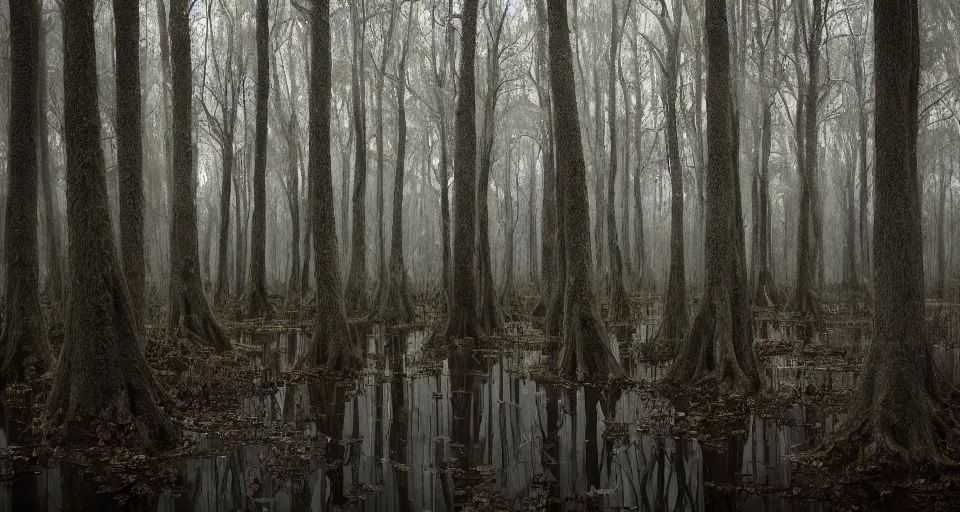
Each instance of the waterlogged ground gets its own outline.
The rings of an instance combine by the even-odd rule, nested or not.
[[[179,420],[189,435],[182,448],[154,460],[112,449],[64,453],[43,449],[33,431],[29,401],[6,397],[0,412],[0,511],[43,510],[255,511],[652,510],[816,511],[916,507],[950,510],[960,502],[956,482],[843,485],[843,476],[825,478],[821,471],[799,462],[829,434],[840,419],[871,329],[866,317],[839,312],[815,329],[799,321],[768,315],[758,323],[758,351],[765,362],[767,391],[759,397],[724,397],[706,390],[675,390],[658,382],[667,366],[646,361],[654,351],[646,340],[659,320],[649,307],[643,320],[611,329],[622,363],[635,382],[614,388],[583,387],[557,381],[545,374],[552,345],[526,323],[510,324],[507,335],[487,342],[483,351],[464,344],[446,355],[423,349],[428,336],[424,330],[383,330],[376,326],[358,329],[367,350],[367,369],[356,380],[321,379],[288,373],[310,338],[300,330],[239,335],[240,355],[229,365],[208,364],[198,356],[190,364],[221,374],[198,378],[190,368],[175,367],[159,373],[169,383],[198,379],[193,390],[185,386],[175,394],[186,411]],[[960,380],[960,351],[943,343],[957,331],[942,307],[930,310],[937,363],[953,382]],[[249,382],[235,394],[218,389],[232,380]]]

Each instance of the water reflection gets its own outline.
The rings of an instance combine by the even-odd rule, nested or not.
[[[790,454],[813,447],[837,420],[814,409],[794,407],[783,420],[751,418],[720,447],[671,435],[679,415],[669,400],[646,388],[611,393],[592,388],[564,389],[544,384],[510,370],[543,362],[540,353],[517,349],[508,353],[453,351],[437,365],[421,359],[425,333],[354,328],[367,350],[367,368],[355,383],[320,382],[285,386],[279,384],[310,338],[295,332],[246,336],[244,343],[260,346],[255,359],[262,368],[260,384],[277,384],[273,389],[243,400],[241,413],[258,420],[246,437],[259,443],[230,447],[214,435],[203,438],[204,447],[217,450],[217,456],[180,461],[175,488],[156,497],[132,499],[133,488],[106,489],[81,467],[67,465],[32,473],[18,473],[0,483],[0,511],[38,510],[265,511],[450,511],[492,504],[506,509],[563,511],[599,509],[657,510],[829,510],[827,504],[773,496],[757,496],[736,489],[743,484],[785,489],[802,478],[790,467]],[[624,329],[614,332],[622,362],[637,379],[658,380],[665,368],[635,361],[628,348],[645,337],[643,330]],[[793,377],[778,369],[774,381],[802,387],[815,372]],[[17,432],[9,414],[2,414],[0,441]],[[834,376],[812,384],[840,388],[849,383]],[[788,368],[791,360],[774,360],[774,368]]]

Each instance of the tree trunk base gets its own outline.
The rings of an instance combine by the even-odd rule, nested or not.
[[[186,290],[176,293],[171,302],[175,305],[171,309],[171,322],[177,332],[182,336],[203,346],[208,346],[220,351],[226,351],[232,348],[231,344],[214,318],[209,306],[197,283],[196,290]]]
[[[351,271],[348,277],[344,295],[346,309],[349,314],[362,316],[366,313],[369,306],[365,281],[360,274]]]
[[[812,289],[805,288],[799,288],[794,292],[793,296],[785,308],[787,311],[797,313],[798,315],[808,317],[814,319],[819,319],[822,314],[819,296]]]
[[[777,307],[785,303],[785,297],[773,278],[772,274],[768,270],[764,270],[759,273],[754,301],[754,305],[758,307],[773,308]]]
[[[597,313],[593,308],[584,308],[581,304],[568,305],[564,320],[563,341],[558,361],[558,371],[563,375],[582,381],[597,379],[623,379],[627,377],[611,348],[609,337],[604,324]]]
[[[310,346],[296,363],[298,368],[317,368],[326,367],[347,373],[359,371],[363,366],[363,358],[359,346],[351,336],[349,327],[343,314],[326,314],[318,311],[318,321],[314,328]]]
[[[269,301],[268,295],[262,286],[253,285],[250,289],[247,299],[247,306],[246,315],[248,319],[261,318],[267,321],[272,320],[275,315],[274,309],[272,305]]]
[[[737,357],[737,353],[733,339],[734,323],[728,307],[726,314],[718,314],[715,304],[705,302],[701,310],[695,318],[692,328],[683,340],[678,354],[667,373],[666,380],[682,385],[703,385],[711,380],[722,389],[740,393],[757,390],[760,386],[759,373],[750,376]]]
[[[442,331],[442,335],[434,338],[434,342],[444,340],[444,345],[448,345],[458,339],[478,339],[481,333],[479,322],[476,316],[470,311],[455,302],[449,305],[449,311],[446,324]]]
[[[9,310],[2,316],[5,320],[0,337],[0,391],[4,390],[6,385],[15,382],[22,382],[44,374],[52,368],[54,362],[52,352],[44,328],[39,306],[34,314],[27,314],[19,308],[15,308],[9,297],[6,305]]]
[[[956,468],[958,464],[943,447],[956,447],[960,441],[960,392],[948,384],[936,368],[930,368],[927,384],[902,367],[890,371],[900,372],[901,376],[881,376],[882,370],[865,372],[856,390],[847,414],[830,441],[821,446],[831,464],[842,467],[853,466],[862,468],[875,467],[906,466],[911,469],[940,469],[948,467]]]
[[[688,316],[685,304],[681,305],[676,304],[676,301],[668,298],[664,306],[663,318],[656,334],[653,339],[659,341],[682,340],[688,328],[689,322]]]
[[[150,450],[162,445],[170,445],[179,440],[180,434],[163,409],[172,405],[172,399],[159,385],[147,363],[133,314],[126,297],[126,289],[118,269],[111,275],[101,275],[97,284],[89,276],[83,281],[97,289],[87,292],[86,299],[73,300],[65,327],[67,337],[52,387],[47,407],[54,436],[63,442],[93,444],[118,437],[126,444]]]
[[[617,322],[628,321],[631,317],[630,303],[624,286],[622,280],[614,279],[612,285],[610,303],[610,321]]]
[[[391,269],[389,281],[382,294],[379,306],[375,315],[379,317],[380,321],[387,325],[409,324],[414,318],[414,314],[407,290],[405,269]],[[399,274],[400,277],[392,277]]]
[[[479,305],[479,316],[478,320],[482,328],[487,332],[492,332],[500,329],[503,323],[499,309],[497,306],[496,299],[493,287],[492,282],[488,282],[483,288]]]

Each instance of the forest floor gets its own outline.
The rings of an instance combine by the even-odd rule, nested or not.
[[[659,381],[671,356],[672,344],[647,341],[658,325],[659,302],[635,297],[635,320],[610,328],[629,380],[613,383],[581,383],[559,380],[550,370],[550,354],[556,352],[558,341],[544,337],[524,314],[528,303],[507,312],[506,333],[471,344],[456,343],[447,355],[424,351],[424,340],[441,318],[428,304],[419,304],[418,323],[386,329],[358,320],[351,323],[367,354],[367,366],[359,376],[292,370],[293,362],[309,342],[310,304],[301,301],[276,304],[281,318],[270,324],[240,320],[237,307],[220,312],[237,350],[222,355],[168,338],[161,329],[148,327],[148,360],[178,405],[174,418],[185,434],[182,444],[149,455],[118,445],[107,431],[98,447],[53,447],[45,443],[43,417],[50,376],[7,390],[0,408],[0,506],[7,500],[16,509],[48,509],[54,487],[60,499],[102,500],[107,508],[156,510],[161,497],[184,504],[201,499],[232,507],[245,503],[301,503],[292,510],[309,509],[318,488],[347,510],[378,502],[378,509],[405,510],[397,502],[413,503],[413,510],[545,510],[547,503],[561,501],[577,509],[820,510],[894,508],[960,509],[960,471],[906,471],[902,468],[862,468],[841,472],[827,467],[816,450],[842,416],[872,329],[869,308],[837,302],[825,306],[826,316],[818,325],[774,311],[757,311],[757,352],[764,369],[765,391],[752,396],[722,395],[712,387],[677,389]],[[938,365],[952,383],[960,384],[960,305],[930,303],[928,328]],[[557,398],[562,427],[549,432],[550,398]],[[51,314],[53,343],[62,343],[62,330]],[[592,441],[600,451],[579,448]]]

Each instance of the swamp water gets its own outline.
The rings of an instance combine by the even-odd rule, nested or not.
[[[177,488],[155,496],[137,497],[106,491],[81,467],[67,464],[33,473],[4,467],[0,490],[0,511],[148,510],[153,511],[305,511],[350,510],[377,511],[532,510],[667,510],[826,511],[832,508],[828,502],[792,497],[788,489],[805,478],[790,464],[792,455],[814,448],[833,428],[839,417],[812,407],[794,406],[776,419],[753,416],[718,444],[674,435],[685,416],[666,398],[646,388],[607,392],[593,388],[563,389],[525,376],[525,370],[544,363],[541,353],[527,350],[455,352],[443,361],[418,361],[426,334],[419,332],[406,335],[367,335],[368,368],[352,385],[332,382],[287,385],[243,400],[243,415],[256,420],[245,437],[256,441],[231,447],[212,435],[202,436],[200,445],[219,449],[217,456],[179,460]],[[853,387],[855,372],[805,366],[784,355],[768,360],[766,379],[772,390],[812,386],[836,389]],[[260,347],[258,363],[264,382],[277,382],[309,342],[307,334],[289,333],[248,336],[241,341]],[[661,378],[666,367],[635,363],[625,354],[621,359],[631,377],[649,382]],[[955,382],[958,377],[958,351],[937,350],[938,363]],[[645,340],[650,326],[639,326],[628,337]],[[765,325],[766,335],[787,335],[784,327]],[[7,449],[7,433],[0,429],[0,449]],[[516,325],[512,334],[519,335],[524,327]],[[619,329],[623,341],[630,329]],[[285,434],[277,440],[278,425]]]

